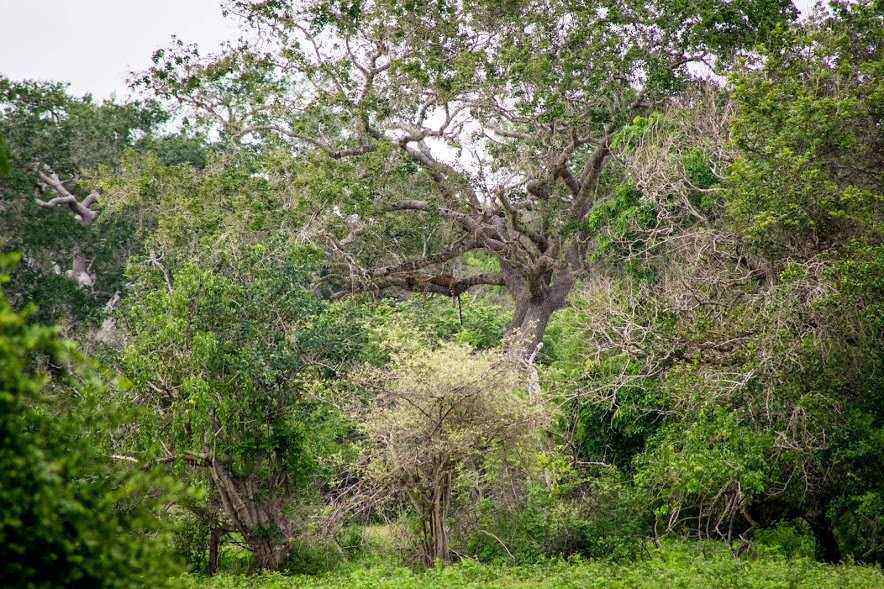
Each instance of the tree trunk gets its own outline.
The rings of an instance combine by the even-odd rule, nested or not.
[[[545,301],[536,302],[529,299],[517,300],[513,318],[508,330],[509,335],[518,335],[522,338],[521,345],[525,346],[525,353],[531,355],[542,341],[551,316],[558,309]]]
[[[279,570],[284,562],[287,555],[287,551],[281,550],[281,546],[267,539],[261,540],[256,539],[254,535],[250,535],[249,546],[253,553],[258,568],[262,570]]]
[[[226,514],[236,529],[243,537],[253,554],[258,567],[263,570],[278,570],[285,561],[290,551],[288,522],[282,511],[282,502],[262,500],[253,480],[232,477],[223,464],[213,458],[211,466],[212,476],[220,495]]]
[[[448,542],[447,533],[445,529],[444,515],[439,511],[435,505],[432,505],[426,517],[428,519],[426,529],[429,535],[425,540],[425,548],[424,561],[427,566],[432,566],[438,561],[447,562],[448,552]]]
[[[223,529],[216,527],[214,527],[211,532],[209,543],[209,554],[208,571],[209,576],[214,575],[218,572],[220,555],[220,540],[224,533]]]
[[[568,297],[575,283],[572,271],[568,266],[555,272],[548,272],[530,282],[515,269],[502,264],[502,270],[506,278],[507,288],[515,303],[513,319],[508,329],[508,336],[518,336],[517,344],[524,348],[523,353],[527,356],[534,355],[542,341],[547,327],[554,312],[565,306]]]
[[[433,469],[432,482],[432,487],[419,501],[420,508],[419,512],[422,518],[424,562],[428,566],[433,566],[437,561],[448,562],[450,553],[449,544],[449,537],[446,523],[451,492],[451,472],[443,466],[438,466]]]
[[[830,524],[824,515],[818,515],[810,521],[811,527],[820,547],[822,559],[826,562],[831,563],[836,563],[841,562],[843,558],[838,541]]]

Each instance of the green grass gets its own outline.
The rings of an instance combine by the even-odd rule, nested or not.
[[[390,562],[354,562],[321,576],[288,576],[276,573],[257,576],[221,575],[211,578],[187,576],[180,579],[181,589],[327,589],[336,588],[359,589],[499,588],[503,589],[552,588],[601,588],[622,589],[665,588],[816,589],[884,589],[884,575],[878,567],[849,565],[829,566],[807,559],[789,559],[773,556],[737,560],[720,544],[668,543],[663,549],[652,549],[647,559],[624,564],[595,561],[552,562],[540,565],[522,566],[487,565],[468,560],[455,565],[419,572]]]

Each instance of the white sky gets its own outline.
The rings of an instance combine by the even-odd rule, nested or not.
[[[197,42],[205,52],[214,49],[223,40],[236,38],[237,30],[220,15],[219,0],[0,0],[0,74],[15,79],[33,79],[67,81],[75,94],[91,93],[98,98],[127,95],[126,81],[130,71],[147,68],[153,50],[168,45],[171,35],[175,34],[188,42]],[[796,4],[805,11],[814,0],[796,0]]]
[[[196,42],[206,51],[212,50],[223,40],[236,38],[238,32],[220,14],[219,0],[0,0],[0,74],[13,79],[34,79],[68,81],[74,94],[92,93],[95,97],[124,96],[129,72],[146,68],[154,50],[167,45],[173,33],[188,42]]]

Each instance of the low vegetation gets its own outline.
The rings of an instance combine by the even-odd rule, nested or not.
[[[660,589],[674,587],[689,589],[711,589],[725,587],[736,589],[787,589],[795,587],[811,587],[823,589],[870,589],[884,584],[884,574],[878,569],[853,565],[827,566],[806,558],[786,559],[778,555],[769,555],[748,559],[735,559],[730,552],[717,545],[667,544],[662,549],[650,548],[647,554],[636,561],[620,564],[603,561],[554,561],[516,567],[502,564],[481,564],[470,559],[454,565],[419,571],[406,567],[374,562],[359,562],[329,574],[317,576],[286,575],[277,573],[254,576],[221,575],[210,579],[190,576],[177,580],[181,589],[286,589],[290,588],[417,589],[457,588],[470,589],[499,588],[504,589]]]

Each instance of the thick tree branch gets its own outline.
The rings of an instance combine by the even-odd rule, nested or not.
[[[360,284],[351,284],[349,289],[335,293],[332,298],[338,299],[353,294],[372,292],[378,293],[389,288],[395,288],[417,293],[437,294],[450,297],[457,296],[476,286],[483,285],[506,286],[505,278],[502,273],[484,273],[462,278],[458,278],[448,274],[435,274],[403,273],[372,280],[368,280]]]
[[[412,272],[424,268],[449,261],[469,251],[481,249],[482,245],[478,241],[467,240],[452,245],[444,249],[436,254],[417,259],[407,261],[396,265],[377,268],[367,272],[368,276],[372,278],[379,278],[396,274]]]
[[[96,219],[98,213],[90,208],[97,201],[98,195],[97,190],[91,193],[81,201],[66,188],[56,173],[47,166],[38,163],[34,168],[42,184],[59,195],[47,201],[35,199],[39,207],[50,208],[65,205],[77,216],[81,225],[88,226]]]
[[[571,209],[571,216],[574,220],[582,221],[588,213],[595,194],[595,189],[604,166],[605,161],[610,153],[610,145],[612,134],[610,130],[606,131],[600,142],[587,161],[580,175],[579,184],[579,190]]]
[[[563,164],[558,170],[558,174],[574,197],[579,197],[581,186],[568,167],[567,164]]]

